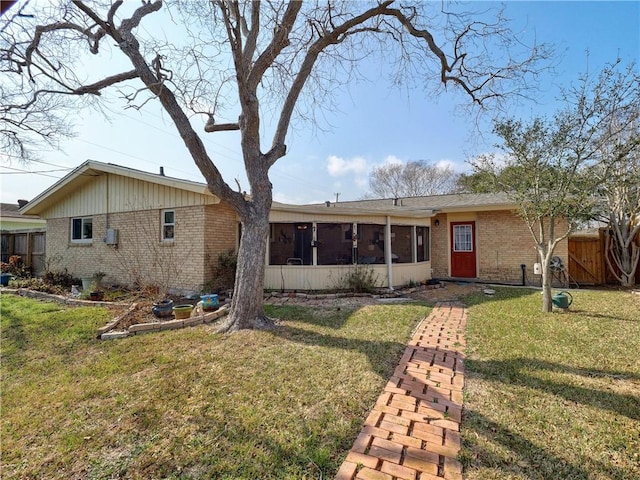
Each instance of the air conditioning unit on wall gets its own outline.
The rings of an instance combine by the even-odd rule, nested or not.
[[[108,245],[117,245],[118,243],[118,230],[113,228],[109,228],[106,230],[105,243]]]

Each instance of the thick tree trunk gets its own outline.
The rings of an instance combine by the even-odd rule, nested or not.
[[[269,213],[270,207],[265,206],[250,209],[248,218],[243,219],[234,290],[229,314],[224,324],[219,328],[218,332],[230,332],[242,329],[268,329],[274,326],[273,321],[265,315],[263,306],[264,302],[263,292],[264,286],[265,260],[269,229]]]

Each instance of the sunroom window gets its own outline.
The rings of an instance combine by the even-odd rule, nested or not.
[[[345,265],[352,264],[353,238],[352,232],[353,226],[351,223],[317,223],[317,239],[318,243],[317,254],[317,259],[318,265]]]
[[[365,224],[359,224],[357,229],[358,235],[358,255],[357,264],[381,264],[385,263],[385,257],[384,253],[385,243],[384,244],[385,236],[384,234],[385,230],[385,225]]]
[[[272,223],[270,234],[269,261],[269,265],[311,265],[313,260],[312,251],[312,244],[313,234],[312,223]]]
[[[429,227],[416,226],[416,240],[417,262],[422,262],[430,260],[430,234]]]

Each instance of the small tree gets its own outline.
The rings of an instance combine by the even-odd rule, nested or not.
[[[478,172],[491,175],[496,189],[507,192],[519,206],[519,212],[531,232],[542,265],[543,311],[552,311],[550,265],[556,245],[592,217],[602,202],[601,179],[595,171],[615,171],[616,162],[602,153],[611,149],[620,153],[616,140],[633,125],[633,116],[626,114],[638,104],[638,81],[631,75],[617,75],[617,62],[605,68],[595,80],[587,75],[580,78],[579,86],[563,93],[566,107],[551,120],[536,118],[527,123],[511,119],[496,122],[494,132],[502,141],[498,146],[506,155],[504,161],[497,162],[495,156],[483,156],[472,163]],[[624,186],[611,176],[610,191],[619,191]],[[635,177],[635,187],[637,192],[637,177]]]
[[[512,119],[496,123],[494,131],[503,141],[498,147],[507,154],[505,174],[501,174],[505,166],[495,163],[495,156],[485,156],[477,160],[474,165],[478,170],[493,173],[496,189],[507,192],[519,207],[518,212],[525,222],[531,234],[542,265],[543,311],[548,312],[552,311],[551,294],[551,259],[557,245],[577,228],[577,220],[589,217],[593,207],[592,192],[580,170],[584,159],[581,153],[572,151],[567,130],[566,118],[557,117],[552,123],[538,117],[527,124]]]
[[[448,165],[438,165],[421,160],[417,161],[411,161],[405,164],[394,163],[374,168],[370,175],[369,184],[371,196],[382,198],[394,198],[424,196],[450,193],[455,191],[458,174]]]

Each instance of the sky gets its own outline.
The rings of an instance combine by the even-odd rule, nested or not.
[[[421,160],[448,165],[460,172],[470,172],[468,158],[493,151],[496,140],[490,135],[491,125],[487,117],[478,124],[464,110],[464,97],[446,92],[435,97],[423,88],[399,88],[386,81],[387,66],[375,59],[361,66],[368,79],[347,86],[335,99],[339,111],[323,113],[316,127],[297,123],[287,137],[287,155],[276,163],[270,173],[275,201],[296,204],[356,200],[367,194],[369,175],[373,168],[389,163]],[[33,199],[87,159],[116,164],[156,173],[162,165],[166,175],[197,181],[203,180],[169,118],[156,106],[146,106],[142,111],[126,110],[115,100],[105,106],[109,119],[94,111],[79,111],[75,120],[77,137],[60,142],[60,150],[40,151],[40,161],[25,165],[0,153],[0,200],[4,203],[16,203],[18,199]],[[554,71],[542,74],[535,100],[521,103],[511,114],[525,121],[536,115],[552,115],[559,107],[560,88],[576,84],[580,74],[597,72],[618,57],[626,64],[640,60],[640,2],[594,2],[512,1],[504,4],[506,17],[511,20],[510,26],[522,41],[553,44],[556,55]],[[228,183],[235,188],[235,178],[246,191],[248,187],[240,152],[239,135],[236,131],[202,135],[210,156],[219,167]],[[498,3],[472,2],[472,8],[498,7]],[[96,68],[88,60],[84,68]]]

